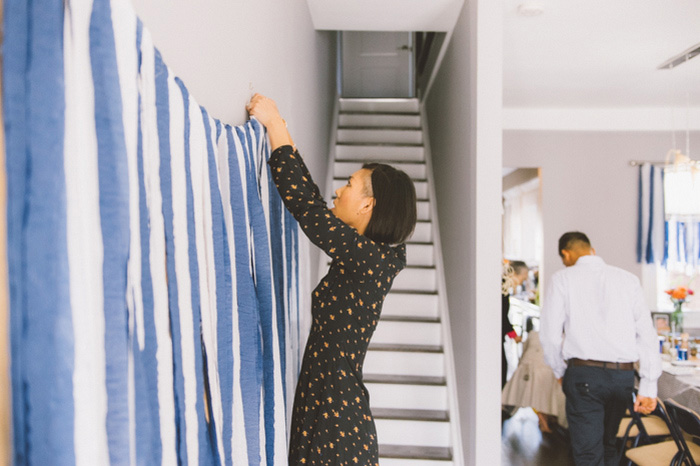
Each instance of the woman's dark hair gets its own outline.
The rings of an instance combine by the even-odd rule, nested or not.
[[[370,220],[364,234],[373,241],[392,244],[397,244],[405,242],[413,232],[417,219],[416,195],[414,184],[407,174],[388,165],[377,163],[365,163],[362,168],[371,170],[371,196],[375,198],[375,203]]]

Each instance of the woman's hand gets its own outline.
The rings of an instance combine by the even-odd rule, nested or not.
[[[257,93],[252,98],[246,106],[246,109],[251,117],[254,117],[266,127],[273,125],[280,124],[284,125],[284,121],[281,116],[275,102],[271,99]]]
[[[271,99],[260,94],[256,93],[245,107],[251,117],[255,117],[258,121],[266,127],[273,151],[279,147],[285,145],[293,145],[293,142],[288,132],[286,123],[281,116],[275,102]]]

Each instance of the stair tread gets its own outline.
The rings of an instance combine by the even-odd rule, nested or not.
[[[370,351],[384,351],[409,352],[443,353],[443,348],[439,345],[424,345],[404,344],[382,343],[372,343],[368,346]]]
[[[398,164],[405,163],[410,163],[408,162],[404,162],[400,159],[384,158],[374,158],[370,160],[364,158],[358,159],[345,158],[341,159],[337,159],[336,163],[342,163],[340,162],[346,163],[363,164],[368,162],[368,161],[388,164],[396,167],[397,168],[401,168]]]
[[[390,315],[382,315],[380,318],[381,321],[404,322],[423,323],[439,323],[440,321],[439,317],[426,316]]]
[[[356,126],[352,125],[350,126],[344,125],[336,127],[338,130],[365,131],[365,130],[374,131],[401,131],[420,132],[422,131],[420,127],[406,126],[374,126],[360,125]]]
[[[384,102],[393,103],[418,103],[419,99],[416,97],[348,97],[344,96],[339,98],[340,103],[349,102],[377,102],[386,103]]]
[[[423,147],[423,143],[380,143],[372,142],[368,143],[352,142],[336,142],[336,146],[353,146],[376,147]],[[348,161],[350,159],[341,159],[344,161]]]
[[[446,385],[446,377],[425,376],[405,375],[377,374],[365,374],[363,377],[363,383],[379,383],[396,384],[419,385],[439,385],[443,386]]]
[[[445,422],[449,421],[449,414],[447,410],[406,409],[384,408],[371,408],[372,415],[376,419],[407,420]]]
[[[428,198],[417,198],[416,201],[419,202],[430,202],[430,199]],[[332,197],[332,200],[336,199],[336,197],[334,194]]]
[[[409,294],[413,295],[417,294],[432,295],[438,295],[437,291],[430,291],[414,290],[410,290],[406,289],[396,290],[393,289],[389,291],[389,294]]]
[[[346,110],[342,110],[338,113],[341,115],[366,115],[389,116],[420,116],[420,113],[414,112],[395,112],[377,111],[379,112],[371,111],[364,111]]]
[[[412,178],[411,181],[421,183],[427,183],[428,180],[424,178]],[[346,177],[340,177],[334,176],[333,180],[336,181],[347,181],[348,178]]]
[[[386,458],[413,459],[437,460],[452,461],[452,449],[448,447],[416,446],[393,445],[379,444],[379,456]]]
[[[335,164],[361,164],[367,160],[351,159],[336,159]],[[398,165],[423,165],[426,163],[422,161],[413,161],[397,160],[393,160],[392,163]],[[385,159],[388,160],[390,159]]]

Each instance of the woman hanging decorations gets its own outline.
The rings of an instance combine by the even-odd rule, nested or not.
[[[273,100],[256,93],[247,106],[247,111],[267,128],[272,151],[269,163],[274,181],[285,205],[298,221],[306,236],[333,259],[329,270],[312,293],[312,325],[305,352],[295,396],[292,418],[289,458],[289,465],[378,465],[378,443],[367,390],[362,381],[362,368],[369,342],[378,322],[383,302],[396,276],[406,265],[405,241],[413,232],[417,217],[415,187],[406,173],[387,165],[376,163],[366,164],[349,178],[347,184],[337,190],[333,208],[328,208],[296,148]]]

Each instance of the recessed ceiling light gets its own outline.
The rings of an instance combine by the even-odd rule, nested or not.
[[[531,1],[527,1],[529,2],[524,2],[518,5],[517,10],[518,15],[528,17],[538,16],[544,13],[544,6],[541,2]]]

